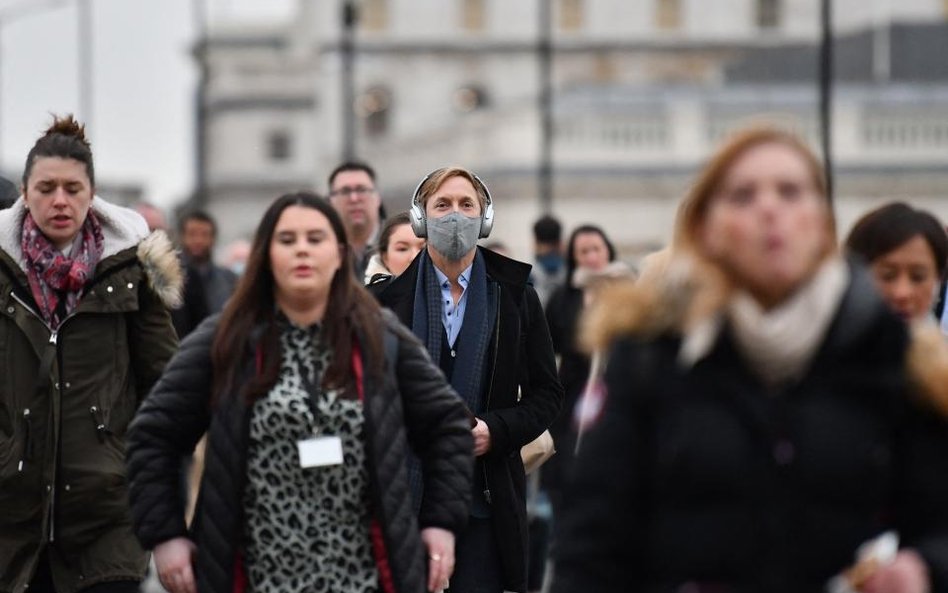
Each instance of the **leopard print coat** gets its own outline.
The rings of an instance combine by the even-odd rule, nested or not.
[[[365,452],[362,436],[363,418],[362,403],[357,399],[343,399],[334,390],[326,391],[320,388],[321,377],[329,362],[330,353],[319,337],[319,326],[303,328],[287,323],[281,333],[282,365],[279,379],[267,396],[256,401],[251,412],[246,487],[244,502],[248,584],[251,592],[332,592],[370,593],[378,589],[378,576],[369,536],[371,518]],[[342,440],[344,464],[324,467],[301,467],[296,442],[315,436],[338,436]]]

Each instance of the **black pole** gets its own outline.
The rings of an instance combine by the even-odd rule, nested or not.
[[[355,158],[356,146],[356,141],[354,111],[355,93],[354,82],[354,47],[355,27],[358,17],[357,8],[353,0],[344,0],[342,18],[341,58],[342,62],[341,91],[343,133],[342,138],[342,161],[350,161]]]
[[[820,120],[824,165],[827,183],[827,197],[832,204],[834,193],[834,181],[832,151],[832,104],[833,62],[832,0],[821,0],[821,22],[822,30],[820,54],[819,82]]]
[[[195,185],[196,189],[192,201],[196,207],[203,207],[207,201],[207,158],[208,118],[206,101],[209,82],[208,47],[208,42],[206,8],[206,0],[192,0],[192,8],[194,15],[197,39],[195,54],[199,68],[199,77],[195,97]]]
[[[540,147],[538,174],[539,196],[541,211],[547,215],[552,211],[553,193],[553,172],[552,157],[553,123],[552,102],[553,98],[552,79],[552,22],[551,3],[547,0],[540,0],[538,4],[539,8],[538,56],[539,76],[538,108],[540,119]]]

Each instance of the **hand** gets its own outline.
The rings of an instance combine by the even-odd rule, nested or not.
[[[427,589],[432,592],[439,591],[447,587],[448,580],[453,573],[455,562],[454,550],[455,544],[455,538],[453,532],[437,527],[429,527],[421,530],[421,538],[427,548],[429,564]]]
[[[927,566],[919,554],[910,548],[898,552],[893,562],[880,567],[867,578],[860,590],[864,593],[928,593],[930,589],[930,584]]]
[[[488,426],[484,421],[478,418],[477,423],[471,431],[475,441],[474,452],[475,457],[483,455],[489,451],[491,447],[491,438]]]
[[[198,593],[192,567],[192,558],[196,550],[194,543],[186,537],[176,537],[157,545],[154,549],[153,554],[159,579],[163,587],[171,593]]]

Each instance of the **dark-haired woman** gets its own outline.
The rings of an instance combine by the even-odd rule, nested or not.
[[[245,589],[260,592],[417,592],[442,588],[454,567],[454,535],[465,525],[470,499],[473,443],[463,403],[430,360],[423,346],[389,314],[383,312],[350,273],[352,256],[340,217],[327,202],[310,193],[283,195],[269,207],[258,228],[245,273],[225,310],[190,334],[133,421],[129,436],[130,496],[137,534],[146,547],[153,548],[160,580],[171,593],[225,593]],[[191,533],[185,529],[184,512],[178,497],[181,456],[208,430],[202,485]],[[425,465],[425,499],[420,515],[414,514],[404,465],[409,444]]]
[[[876,285],[888,305],[906,321],[933,321],[932,312],[933,304],[948,267],[948,236],[942,224],[931,214],[902,203],[890,203],[866,214],[855,224],[846,241],[846,249],[863,259],[869,266]]]
[[[174,304],[180,289],[180,273],[172,247],[163,233],[149,235],[145,220],[135,212],[111,204],[96,195],[93,156],[82,127],[70,117],[57,120],[33,146],[24,165],[22,196],[11,208],[0,212],[0,507],[0,591],[136,591],[147,565],[147,557],[132,532],[125,477],[124,439],[128,422],[176,348],[176,338],[166,306]]]
[[[612,243],[600,227],[593,225],[581,225],[572,232],[567,245],[566,262],[566,283],[560,286],[552,293],[545,312],[555,352],[560,356],[558,375],[564,389],[564,411],[559,415],[550,428],[558,453],[544,465],[541,471],[541,483],[551,496],[555,514],[559,505],[559,492],[570,462],[575,444],[573,425],[574,409],[589,378],[591,367],[591,357],[581,350],[577,341],[577,330],[579,319],[591,296],[589,289],[601,277],[615,275],[629,276],[632,272],[624,263],[616,261],[616,251]]]
[[[364,277],[366,285],[400,275],[408,268],[415,257],[426,246],[426,240],[415,235],[412,229],[408,212],[404,211],[396,214],[387,219],[379,234],[378,251],[369,258]]]

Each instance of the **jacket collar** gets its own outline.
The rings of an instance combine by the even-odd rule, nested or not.
[[[527,285],[532,266],[526,263],[514,260],[479,246],[477,248],[483,256],[488,277],[492,280],[507,285],[519,292]],[[420,259],[420,252],[403,274],[389,281],[388,285],[382,291],[382,303],[388,305],[400,302],[406,298],[413,298],[417,277]]]
[[[100,261],[136,245],[150,233],[143,217],[133,210],[113,204],[96,195],[92,201],[91,209],[97,216],[102,226],[103,236],[103,252]],[[20,245],[22,226],[26,211],[24,198],[21,196],[11,207],[0,212],[0,247],[22,270],[26,271],[26,263]]]

